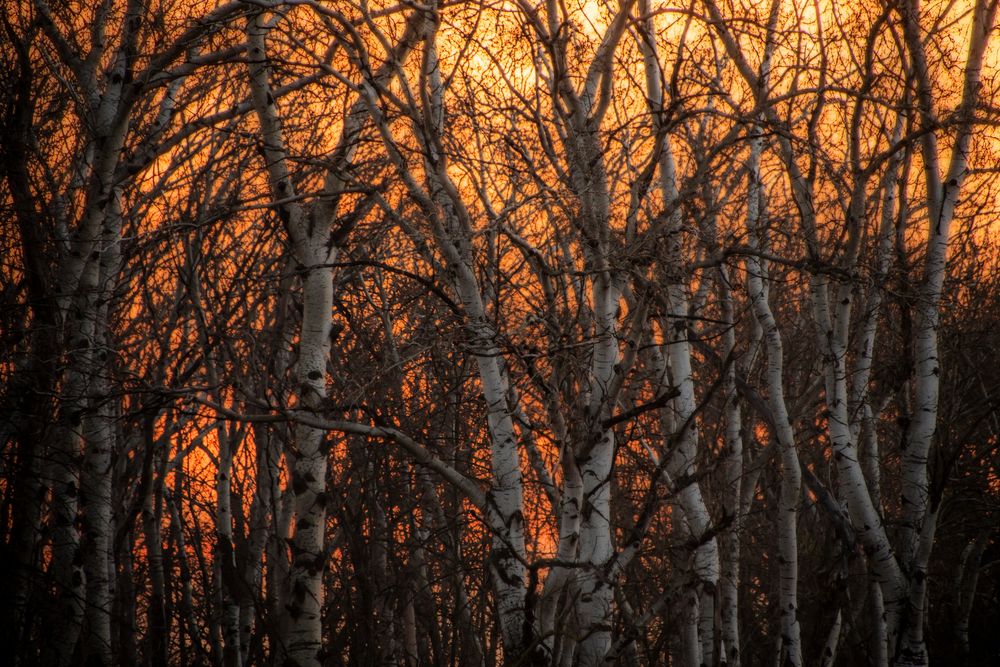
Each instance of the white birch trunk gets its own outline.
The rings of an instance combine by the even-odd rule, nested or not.
[[[149,484],[146,490],[141,512],[143,540],[146,547],[150,586],[150,599],[147,611],[147,623],[149,642],[149,660],[152,667],[167,667],[167,647],[170,625],[165,612],[166,590],[162,530],[162,500],[165,466],[163,466],[158,480]],[[153,442],[146,441],[146,446],[154,446]]]
[[[572,189],[580,203],[580,216],[577,225],[584,245],[583,252],[587,269],[592,272],[591,295],[593,310],[594,343],[587,395],[584,440],[575,450],[583,484],[579,554],[580,567],[576,580],[578,641],[576,649],[578,664],[583,667],[600,664],[611,647],[614,588],[608,577],[613,553],[611,526],[611,474],[616,451],[614,431],[600,425],[611,413],[615,399],[613,384],[618,380],[620,354],[617,334],[618,314],[621,298],[620,277],[610,258],[610,190],[600,134],[601,123],[610,101],[614,49],[622,36],[633,2],[624,2],[606,31],[578,95],[566,79],[560,81],[560,93],[573,113],[564,119],[567,166]]]
[[[108,585],[106,550],[101,571],[95,569],[97,556],[85,567],[76,523],[81,480],[80,462],[86,450],[83,440],[89,427],[84,422],[90,406],[87,396],[93,389],[93,362],[99,312],[101,240],[114,235],[107,230],[109,207],[116,205],[117,195],[114,191],[114,177],[129,126],[129,117],[123,103],[124,77],[139,26],[140,2],[129,2],[125,12],[124,28],[103,88],[92,70],[80,69],[84,74],[78,81],[93,118],[82,159],[83,173],[77,181],[86,184],[86,204],[58,267],[57,302],[65,327],[69,352],[69,366],[63,379],[59,411],[62,428],[52,458],[52,560],[49,569],[60,591],[58,613],[51,621],[52,631],[62,639],[42,646],[43,662],[54,665],[66,664],[72,658],[81,629],[87,592],[84,569],[92,569],[104,587]],[[62,43],[62,38],[46,3],[36,0],[34,9],[46,19],[42,22],[53,43]],[[98,484],[98,497],[90,518],[100,527],[106,511],[97,508],[103,503],[103,484]],[[58,52],[68,66],[82,62],[75,52]],[[102,454],[90,458],[89,464],[102,465]],[[104,635],[103,621],[97,620],[97,633]],[[104,437],[104,426],[93,432],[98,437]],[[107,443],[99,442],[95,448],[102,449]]]
[[[253,431],[256,460],[256,468],[254,494],[251,505],[245,568],[242,577],[249,590],[240,595],[240,644],[247,658],[254,626],[257,608],[264,582],[264,559],[268,541],[277,527],[277,503],[275,497],[280,475],[281,447],[278,435],[263,425],[256,425]],[[277,354],[274,366],[276,377],[283,378],[286,369],[283,358],[287,356],[283,350]],[[278,343],[284,351],[284,341],[279,334]],[[276,565],[269,561],[269,569]]]
[[[974,121],[974,110],[979,98],[982,65],[996,17],[997,3],[989,0],[977,0],[973,12],[968,54],[964,71],[964,89],[957,115],[958,130],[946,176],[942,182],[935,125],[933,87],[928,71],[919,21],[919,2],[909,0],[901,5],[906,38],[915,73],[922,124],[928,128],[923,140],[923,156],[928,209],[928,237],[923,279],[916,305],[914,340],[915,381],[912,417],[907,434],[902,466],[902,489],[904,517],[901,556],[908,569],[916,569],[913,564],[924,519],[929,510],[928,458],[937,422],[940,369],[937,334],[942,286],[945,277],[950,230],[962,185],[967,174],[968,156]]]
[[[917,89],[918,106],[926,132],[923,138],[923,154],[928,216],[928,236],[923,279],[916,304],[913,351],[915,366],[914,403],[902,463],[903,524],[901,554],[904,565],[910,578],[909,608],[904,625],[895,631],[900,643],[896,665],[927,665],[927,653],[922,638],[926,571],[936,526],[937,508],[932,506],[928,474],[928,460],[937,423],[941,368],[938,353],[937,331],[940,319],[940,301],[946,270],[950,231],[962,185],[968,172],[968,157],[974,124],[974,111],[979,98],[982,66],[996,17],[997,2],[989,0],[977,0],[973,8],[962,98],[956,116],[958,129],[946,175],[942,181],[935,125],[933,87],[928,71],[919,19],[919,2],[912,0],[901,4],[905,38],[912,60]]]
[[[780,450],[782,478],[778,507],[779,604],[781,620],[781,650],[785,655],[787,664],[797,666],[802,664],[800,629],[797,616],[798,555],[797,550],[797,522],[801,489],[801,475],[794,434],[785,402],[783,376],[783,345],[779,328],[770,307],[765,289],[768,273],[758,256],[752,254],[747,257],[747,288],[754,315],[762,329],[767,356],[766,383],[768,390],[768,403],[774,420],[775,438]],[[757,246],[765,198],[760,172],[761,138],[755,137],[751,142],[751,153],[749,163],[748,228],[751,247]]]
[[[491,575],[506,653],[510,659],[524,649],[524,558],[525,552],[522,505],[522,481],[516,437],[498,362],[500,351],[495,342],[496,336],[485,312],[471,267],[464,262],[456,270],[457,286],[466,314],[484,398],[486,402],[488,427],[491,439],[491,483],[488,518],[494,536],[490,564]]]
[[[114,440],[113,419],[107,382],[102,378],[95,382],[95,392],[101,402],[85,420],[87,424],[87,442],[81,486],[87,543],[84,566],[86,573],[87,603],[87,632],[85,636],[88,664],[109,666],[113,663],[111,621],[113,604],[109,566],[112,530],[112,452]]]
[[[562,467],[562,491],[559,508],[559,539],[556,556],[560,562],[573,562],[577,558],[580,534],[582,504],[583,500],[583,481],[575,459],[570,448],[566,446],[565,434],[563,434]],[[541,598],[540,627],[541,635],[550,653],[554,651],[557,628],[557,612],[574,574],[572,568],[555,566],[547,577]]]
[[[956,588],[954,606],[957,617],[954,627],[954,634],[958,657],[967,659],[970,651],[969,634],[969,621],[974,605],[979,576],[982,557],[988,545],[993,531],[985,528],[962,552],[961,565],[954,583]]]
[[[922,528],[913,562],[913,569],[910,574],[909,593],[903,622],[901,623],[895,659],[893,663],[899,667],[921,667],[929,664],[929,656],[924,637],[924,619],[927,608],[927,570],[936,532],[939,506],[931,506],[922,523]]]
[[[97,294],[100,281],[100,264],[96,257],[89,256],[81,273],[72,308],[67,308],[68,322],[69,365],[62,391],[60,410],[61,436],[52,458],[52,558],[49,571],[56,584],[59,597],[58,614],[49,622],[64,640],[43,647],[44,663],[51,665],[65,665],[71,660],[81,629],[86,601],[85,560],[81,547],[77,519],[81,481],[80,461],[84,455],[87,411],[91,408],[87,397],[91,390],[93,362],[98,320]]]
[[[82,621],[85,596],[85,582],[82,557],[76,525],[80,477],[76,462],[82,453],[80,412],[64,399],[63,408],[68,414],[63,418],[68,422],[61,425],[61,436],[53,453],[49,472],[52,483],[51,515],[49,521],[51,535],[52,559],[48,572],[56,587],[56,601],[53,608],[59,612],[48,622],[62,640],[48,643],[42,647],[42,664],[54,667],[70,664]],[[63,391],[78,391],[73,382],[67,382]]]
[[[389,155],[408,189],[427,215],[464,313],[469,348],[474,356],[486,409],[491,446],[491,474],[490,491],[485,503],[486,520],[493,537],[489,566],[490,576],[506,659],[515,661],[528,646],[524,619],[525,589],[525,552],[522,478],[515,430],[500,358],[496,328],[486,311],[480,286],[472,262],[472,221],[461,197],[447,170],[446,158],[439,149],[444,130],[443,87],[436,49],[436,26],[425,20],[416,30],[424,41],[423,77],[425,107],[420,112],[414,111],[415,134],[423,146],[424,174],[427,190],[420,186],[401,154],[381,113],[371,85],[363,85],[362,92],[367,108],[388,149]]]
[[[296,200],[289,172],[280,116],[270,86],[266,36],[268,28],[261,12],[250,18],[247,31],[249,79],[255,112],[258,118],[272,195],[279,203],[278,210],[286,226],[296,260],[303,268],[303,311],[297,368],[298,408],[318,412],[327,396],[327,363],[330,351],[330,333],[333,304],[332,265],[340,253],[330,232],[341,196],[348,185],[348,171],[358,147],[359,134],[371,111],[365,98],[357,100],[349,111],[323,183],[323,192],[307,212]],[[283,607],[284,648],[290,662],[301,667],[319,665],[322,658],[322,574],[325,567],[326,487],[327,449],[325,445],[325,430],[300,423],[295,428],[296,455],[290,477],[295,519],[291,545],[292,559]],[[422,21],[410,21],[389,61],[374,75],[383,82],[396,73],[394,69],[416,44]]]
[[[661,83],[662,69],[656,47],[657,42],[648,0],[641,0],[639,5],[644,35],[638,42],[643,53],[647,103],[652,114],[654,134],[662,141],[659,156],[659,183],[664,208],[671,212],[666,230],[668,248],[665,263],[668,283],[666,287],[668,303],[671,313],[666,320],[665,342],[674,384],[679,393],[672,406],[676,424],[684,429],[668,466],[670,474],[674,479],[687,479],[696,473],[698,434],[693,418],[697,405],[695,396],[687,317],[688,311],[687,276],[682,273],[683,260],[682,249],[683,229],[678,199],[675,164],[669,139],[660,121],[664,107],[664,94]],[[693,570],[700,590],[699,611],[700,663],[715,664],[716,621],[715,604],[721,569],[718,543],[714,536],[696,548]],[[686,483],[680,491],[680,503],[694,539],[700,542],[711,527],[711,520],[699,483]]]
[[[111,370],[109,361],[113,358],[108,329],[108,320],[120,269],[120,241],[122,220],[120,194],[115,192],[102,232],[102,247],[95,259],[100,282],[94,287],[95,322],[94,349],[89,360],[90,392],[90,409],[84,420],[86,440],[81,486],[86,544],[84,569],[86,573],[87,599],[87,626],[86,643],[88,664],[111,666],[112,662],[112,579],[110,570],[112,526],[112,452],[115,440],[114,415],[109,377]]]
[[[611,534],[611,472],[615,453],[614,432],[595,425],[588,429],[584,451],[577,459],[583,484],[579,549],[580,568],[575,583],[578,597],[577,616],[581,637],[577,647],[577,660],[580,665],[598,665],[610,647],[613,588],[604,571],[613,554]],[[610,414],[606,393],[612,381],[619,358],[618,342],[615,336],[620,295],[610,276],[606,274],[593,279],[595,339],[591,376],[589,419],[598,424]]]
[[[882,589],[881,585],[876,577],[870,575],[869,593],[871,605],[870,614],[871,626],[873,630],[870,636],[871,663],[876,667],[888,667],[889,662],[888,643],[888,622]]]
[[[215,557],[218,576],[217,588],[223,643],[223,663],[225,667],[240,667],[242,663],[241,639],[239,625],[239,608],[236,591],[238,578],[233,537],[232,492],[233,445],[234,433],[223,424],[216,430],[219,444],[218,467],[215,486],[216,496],[216,514]]]
[[[721,650],[719,662],[730,667],[737,667],[741,664],[739,622],[740,552],[743,517],[741,505],[743,474],[742,414],[736,387],[736,365],[731,361],[725,382],[726,405],[724,414],[725,432],[723,465],[724,485],[723,508],[726,516],[731,517],[732,525],[724,534],[720,544],[721,560],[720,592]],[[728,273],[724,268],[720,272],[719,279],[722,307],[722,319],[728,324],[722,340],[725,357],[730,357],[735,353],[736,339],[736,321]]]
[[[325,567],[324,540],[326,521],[326,454],[324,430],[298,423],[295,428],[296,458],[290,476],[290,484],[294,497],[295,528],[291,541],[292,560],[286,590],[283,648],[289,662],[300,667],[318,667],[322,660],[322,611],[323,603],[322,574]],[[316,220],[310,225],[305,212],[297,203],[279,206],[293,244],[294,255],[303,268],[303,310],[297,369],[297,397],[300,410],[318,410],[326,396],[327,362],[329,355],[333,292],[330,264],[336,259],[337,249],[329,243],[329,219]],[[266,29],[261,13],[251,19],[248,31],[250,81],[255,110],[259,119],[272,192],[275,199],[282,200],[295,196],[285,159],[285,146],[275,101],[270,91],[268,59],[265,42]]]
[[[828,633],[827,637],[820,660],[821,667],[833,667],[836,661],[837,652],[839,644],[842,624],[842,612],[838,609],[833,623]]]
[[[296,425],[295,436],[298,453],[291,475],[291,485],[294,496],[295,529],[292,538],[292,558],[287,604],[290,621],[286,637],[286,647],[290,660],[300,667],[320,664],[322,656],[322,609],[323,605],[322,574],[325,568],[324,544],[326,499],[326,449],[324,445],[325,431],[304,425]],[[333,302],[333,287],[329,269],[312,269],[306,275],[303,293],[303,321],[300,336],[297,378],[300,387],[299,402],[301,408],[317,410],[326,394],[326,368],[330,344],[329,332]],[[328,250],[324,239],[319,248],[313,247],[312,257],[306,259],[309,265],[319,265],[333,261],[335,253]]]

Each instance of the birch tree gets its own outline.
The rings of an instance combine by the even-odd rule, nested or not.
[[[995,0],[858,5],[817,2],[583,3],[222,3],[206,9],[107,1],[92,7],[35,1],[0,16],[0,295],[0,550],[4,653],[18,664],[554,664],[977,664],[995,653],[997,531],[998,257],[992,212],[996,198]]]

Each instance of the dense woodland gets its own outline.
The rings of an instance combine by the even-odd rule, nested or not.
[[[996,36],[997,0],[443,0],[212,0],[5,0],[0,24],[0,662],[15,665],[399,665],[709,665],[997,665],[1000,658],[1000,43]]]

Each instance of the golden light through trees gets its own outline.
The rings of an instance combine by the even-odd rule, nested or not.
[[[95,4],[25,0],[0,15],[0,342],[0,522],[3,655],[18,665],[677,665],[990,664],[997,654],[998,390],[997,0],[872,2],[701,0],[435,2],[103,0]]]

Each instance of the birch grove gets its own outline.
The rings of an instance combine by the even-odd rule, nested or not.
[[[0,248],[0,523],[3,656],[16,665],[556,665],[987,665],[996,661],[1000,548],[1000,364],[997,0],[873,2],[698,0],[374,2],[300,0],[214,3],[33,0],[9,6],[0,18]]]

